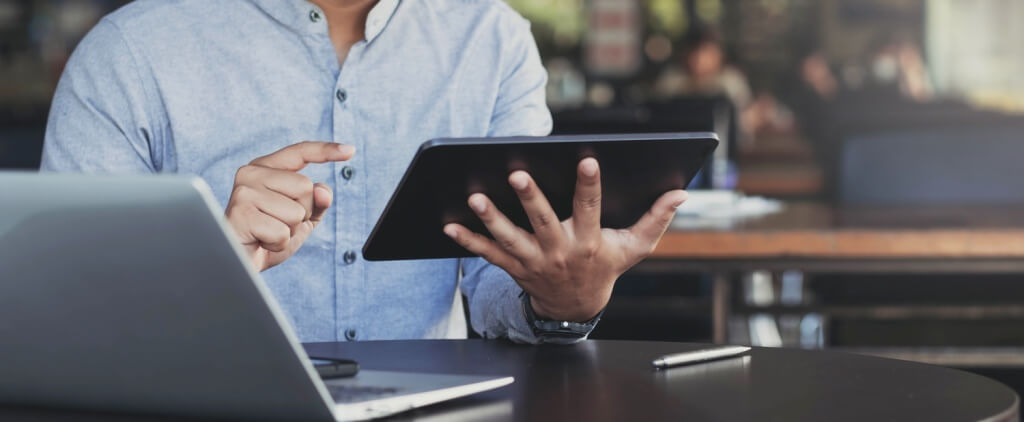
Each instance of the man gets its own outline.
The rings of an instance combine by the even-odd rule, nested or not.
[[[456,338],[466,336],[459,287],[468,299],[472,327],[486,338],[507,337],[519,342],[572,342],[586,335],[607,303],[616,277],[652,251],[686,192],[667,192],[633,230],[600,230],[600,174],[593,158],[580,163],[575,217],[560,223],[529,174],[518,172],[509,177],[532,221],[536,235],[512,225],[482,194],[467,199],[498,243],[455,224],[441,228],[460,244],[487,259],[368,263],[357,253],[419,144],[432,137],[546,135],[552,123],[543,97],[546,78],[527,22],[498,0],[142,0],[109,15],[86,37],[70,60],[58,88],[49,120],[43,160],[43,170],[116,173],[179,172],[199,175],[210,184],[256,268],[260,269],[303,341],[409,338]],[[553,322],[570,333],[545,331]]]

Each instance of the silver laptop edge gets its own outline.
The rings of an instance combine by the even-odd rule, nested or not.
[[[298,338],[273,295],[266,286],[260,274],[252,266],[233,231],[226,221],[208,184],[195,176],[189,179],[192,186],[200,195],[223,232],[229,237],[232,248],[245,267],[271,313],[292,346],[294,354],[302,361],[307,374],[314,383],[326,406],[331,409],[336,421],[355,421],[379,418],[452,399],[505,386],[515,382],[513,377],[490,378],[485,380],[434,390],[430,390],[398,397],[392,396],[374,400],[349,403],[336,403],[310,361]],[[363,370],[364,375],[379,372]],[[425,374],[415,374],[419,376],[430,376]]]
[[[233,230],[227,222],[209,185],[197,177],[186,177],[189,183],[200,196],[223,233],[228,237],[232,250],[244,266],[265,304],[290,344],[296,357],[302,361],[307,375],[313,382],[324,403],[328,408],[333,409],[335,404],[309,359],[299,339],[276,299],[267,287],[259,272],[251,264]]]
[[[352,403],[337,403],[334,408],[337,421],[357,421],[383,417],[464,396],[501,387],[513,383],[514,379],[510,377],[497,378],[492,377],[479,381],[450,387],[379,399]],[[363,371],[375,375],[387,375],[398,374],[383,371]],[[432,374],[414,374],[417,376],[432,377]],[[455,378],[468,378],[459,376],[447,376]],[[510,417],[512,412],[508,412],[506,417]]]
[[[194,176],[90,176],[0,172],[0,303],[0,338],[6,338],[0,368],[0,405],[21,405],[255,419],[359,420],[380,417],[513,383],[512,377],[473,376],[362,371],[354,378],[321,380],[275,296],[248,259],[207,183]],[[380,381],[402,390],[390,396],[337,401],[331,394],[344,387],[376,387]]]

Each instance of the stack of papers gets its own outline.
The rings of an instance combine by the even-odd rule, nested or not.
[[[708,190],[706,191],[689,191],[689,198],[677,211],[676,217],[671,225],[672,229],[705,228],[730,228],[739,222],[779,212],[784,208],[781,201],[755,196],[746,196],[742,193],[725,190]]]

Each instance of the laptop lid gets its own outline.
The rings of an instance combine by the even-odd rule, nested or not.
[[[126,177],[11,173],[0,173],[0,339],[0,403],[5,404],[251,419],[332,420],[331,401],[277,304],[236,244],[208,187],[200,179],[175,176],[136,176]]]

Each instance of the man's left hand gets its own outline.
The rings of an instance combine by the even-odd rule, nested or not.
[[[495,240],[469,230],[464,226],[454,223],[444,226],[444,232],[465,248],[508,272],[531,297],[531,304],[538,315],[549,319],[581,322],[592,319],[607,305],[615,282],[624,272],[648,256],[654,249],[675,215],[675,211],[688,197],[684,190],[673,190],[662,195],[642,218],[628,229],[602,229],[600,225],[601,215],[601,188],[599,164],[594,158],[585,158],[577,166],[577,181],[573,204],[573,216],[561,222],[530,174],[523,171],[512,172],[508,181],[519,197],[534,230],[533,234],[513,224],[483,193],[469,196],[468,204],[483,222]]]

